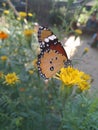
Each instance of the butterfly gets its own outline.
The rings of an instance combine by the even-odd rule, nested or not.
[[[49,28],[41,26],[39,26],[38,35],[38,43],[39,41],[41,51],[39,55],[38,54],[38,59],[37,63],[38,67],[38,70],[42,78],[43,77],[44,79],[48,79],[55,75],[62,67],[66,67],[71,64],[71,62],[68,58],[67,54],[61,43],[56,36]]]

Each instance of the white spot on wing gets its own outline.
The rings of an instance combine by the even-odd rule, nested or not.
[[[46,37],[44,41],[46,42],[49,42],[49,39],[47,38]]]
[[[56,36],[54,35],[52,35],[47,38],[51,40],[57,39],[56,38]]]
[[[43,45],[46,43],[42,42],[42,46]]]

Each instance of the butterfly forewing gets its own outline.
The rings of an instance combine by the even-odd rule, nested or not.
[[[39,33],[39,37],[38,35],[39,39],[39,42],[44,42],[45,38],[46,38],[50,36],[51,36],[52,33],[48,30],[43,30],[41,31],[40,29]]]
[[[57,37],[55,36],[51,30],[46,27],[44,27],[40,26],[38,32],[38,41],[40,45],[40,47],[41,49],[49,47],[50,43],[49,45],[49,42],[54,41],[54,42],[58,41]]]

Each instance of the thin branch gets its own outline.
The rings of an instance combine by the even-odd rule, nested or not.
[[[10,0],[7,0],[8,5],[9,5],[14,12],[16,16],[19,16],[19,14],[17,10],[16,11],[15,7]]]

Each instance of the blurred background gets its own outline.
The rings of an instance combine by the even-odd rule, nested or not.
[[[97,11],[97,6],[96,4],[97,0],[11,0],[10,1],[18,12],[19,11],[29,12],[33,13],[33,14],[35,18],[33,20],[37,21],[39,24],[48,25],[55,25],[60,26],[61,24],[63,25],[66,19],[66,23],[68,22],[69,24],[69,21],[76,18],[77,20],[77,15],[82,25],[84,23],[86,18],[84,17],[87,17],[88,13],[90,14],[91,13],[94,11]],[[1,15],[4,9],[3,3],[5,3],[8,5],[6,6],[8,9],[10,8],[8,2],[9,0],[0,0],[0,13]]]

